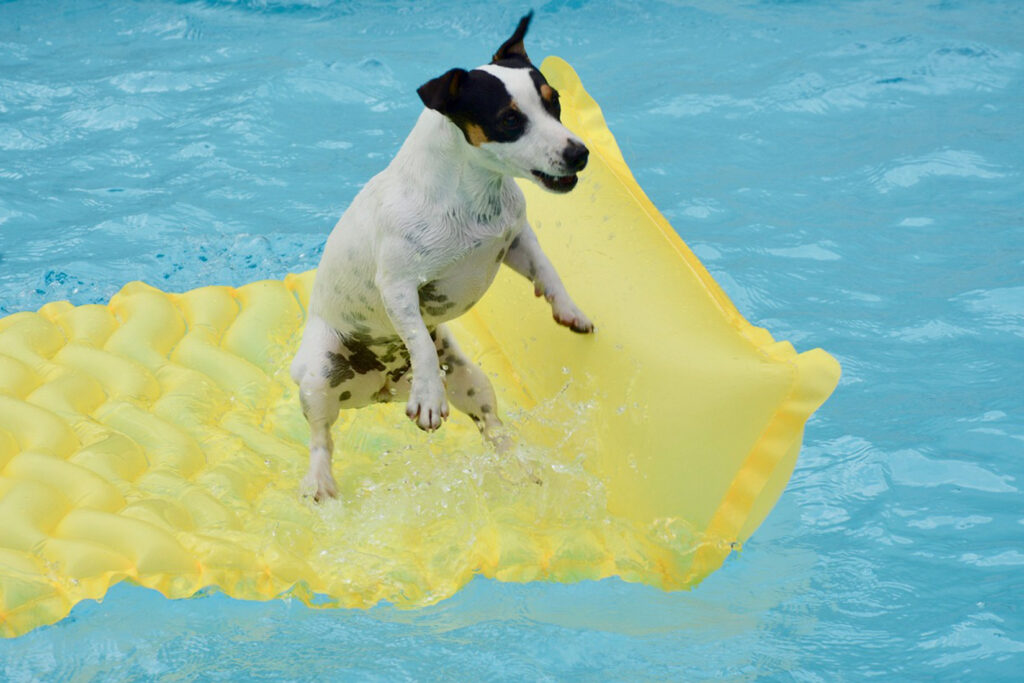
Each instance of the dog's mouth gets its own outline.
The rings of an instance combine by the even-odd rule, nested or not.
[[[563,193],[571,191],[576,185],[578,181],[578,176],[574,174],[562,176],[552,176],[537,170],[533,170],[532,174],[541,181],[544,187],[554,192]]]

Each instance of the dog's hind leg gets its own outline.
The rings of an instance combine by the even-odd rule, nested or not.
[[[487,440],[499,447],[501,422],[496,413],[496,400],[493,388],[485,373],[461,351],[450,332],[443,324],[437,327],[436,342],[439,360],[445,372],[446,390],[449,402],[457,409],[470,417]]]
[[[316,502],[337,495],[337,486],[331,471],[333,443],[329,430],[339,415],[340,403],[331,383],[340,378],[332,376],[333,369],[329,361],[332,355],[339,353],[341,345],[340,336],[321,319],[311,316],[298,352],[291,368],[292,376],[299,386],[299,397],[303,413],[310,425],[310,458],[309,469],[302,481],[301,490],[304,495],[312,495]]]
[[[337,495],[337,486],[331,470],[333,451],[333,442],[329,431],[339,415],[339,402],[335,396],[327,391],[326,382],[307,375],[306,379],[300,384],[300,399],[303,411],[310,425],[310,455],[309,468],[301,484],[301,492],[305,495],[312,495],[317,502]]]
[[[521,475],[513,475],[512,480],[500,475],[508,481],[521,482],[522,478],[540,486],[542,480],[532,465],[513,450],[514,442],[497,415],[495,392],[486,374],[461,351],[449,331],[442,325],[437,328],[436,336],[438,355],[446,374],[446,391],[450,404],[471,418],[484,437],[499,454],[514,455],[513,459],[521,468]]]

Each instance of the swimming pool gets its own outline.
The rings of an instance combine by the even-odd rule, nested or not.
[[[532,55],[558,54],[570,60],[603,110],[638,180],[751,321],[804,348],[822,345],[842,361],[845,375],[837,392],[808,425],[803,453],[786,494],[744,551],[692,592],[671,594],[614,580],[567,585],[500,583],[478,579],[450,600],[423,610],[315,611],[293,602],[243,603],[215,595],[174,603],[141,588],[119,585],[102,604],[81,604],[64,622],[0,644],[0,671],[9,679],[118,676],[128,678],[359,678],[849,679],[878,675],[901,679],[1010,679],[1024,661],[1024,506],[1020,505],[1024,423],[1024,225],[1021,126],[1024,9],[1003,3],[550,3],[540,6],[529,38]],[[293,3],[13,4],[0,5],[0,314],[35,309],[47,301],[104,302],[128,280],[143,279],[170,290],[280,276],[315,265],[326,232],[362,182],[387,163],[419,109],[412,90],[436,71],[483,62],[525,8],[466,2],[458,9],[399,3]]]

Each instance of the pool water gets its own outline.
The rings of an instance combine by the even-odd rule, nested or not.
[[[0,679],[195,679],[719,680],[778,679],[1014,680],[1024,665],[1024,6],[1017,2],[552,2],[540,4],[526,45],[534,58],[556,53],[572,63],[598,102],[639,182],[750,320],[803,349],[822,346],[840,359],[845,373],[835,394],[809,422],[800,462],[778,506],[743,550],[692,592],[669,593],[620,581],[521,585],[478,579],[451,599],[423,610],[312,610],[295,601],[240,602],[214,594],[179,602],[121,583],[100,603],[81,603],[65,621],[0,643]],[[51,300],[103,303],[127,281],[141,278],[168,291],[278,277],[316,265],[326,233],[363,182],[387,164],[421,109],[414,88],[451,67],[484,63],[527,8],[518,3],[300,2],[0,3],[0,314],[36,309]]]

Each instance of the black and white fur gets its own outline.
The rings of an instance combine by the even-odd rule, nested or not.
[[[443,323],[466,312],[485,294],[502,262],[532,281],[537,295],[549,300],[556,321],[580,333],[592,332],[593,324],[574,304],[526,220],[524,196],[512,178],[529,178],[553,192],[570,192],[587,160],[587,147],[560,122],[558,95],[528,59],[522,42],[533,13],[523,18],[511,38],[500,47],[491,63],[470,71],[453,69],[417,89],[425,108],[404,144],[388,167],[364,185],[329,236],[314,283],[304,337],[290,369],[311,431],[310,466],[301,488],[318,500],[336,495],[337,489],[331,470],[333,443],[329,432],[341,408],[357,408],[376,402],[407,401],[406,413],[422,430],[435,431],[449,415],[449,403],[472,418],[485,437],[493,441],[501,424],[496,413],[495,394],[485,374],[462,353]]]

